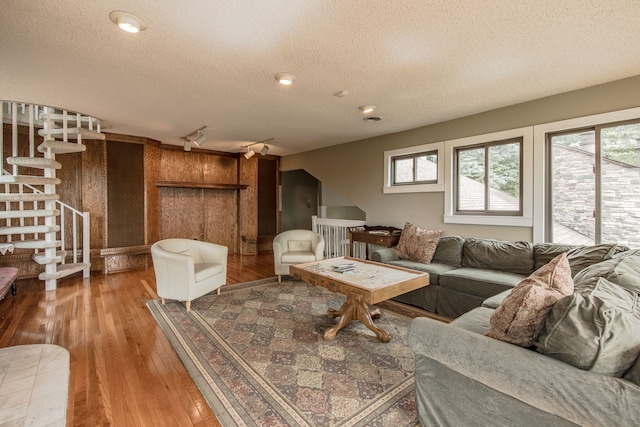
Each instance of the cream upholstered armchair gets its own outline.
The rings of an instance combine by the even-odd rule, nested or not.
[[[152,245],[151,250],[156,279],[157,293],[164,305],[166,299],[185,301],[187,311],[191,310],[191,301],[217,289],[220,294],[220,287],[226,284],[228,248],[225,246],[207,242],[187,239],[172,238],[159,241]]]
[[[323,259],[324,243],[324,237],[318,233],[309,230],[297,229],[294,230],[284,231],[276,236],[273,241],[274,263],[275,273],[278,277],[278,281],[281,282],[281,275],[289,275],[289,266],[306,262],[310,262]]]

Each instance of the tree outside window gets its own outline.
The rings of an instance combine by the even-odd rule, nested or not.
[[[456,183],[455,187],[456,195],[456,203],[455,210],[457,214],[516,215],[522,215],[522,139],[516,139],[474,145],[469,147],[460,147],[455,150]]]

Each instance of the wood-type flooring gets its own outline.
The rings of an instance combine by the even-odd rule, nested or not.
[[[28,344],[45,343],[57,344],[69,350],[71,358],[67,426],[216,426],[220,425],[160,328],[145,305],[147,300],[157,298],[153,268],[140,270],[106,275],[93,275],[89,278],[73,277],[60,280],[56,291],[44,291],[44,282],[37,279],[22,279],[17,282],[17,295],[14,299],[9,293],[0,303],[0,347]],[[229,255],[227,284],[238,283],[274,276],[273,254],[267,253],[253,256]]]

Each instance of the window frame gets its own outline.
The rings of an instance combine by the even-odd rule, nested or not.
[[[445,175],[450,178],[445,188],[445,202],[444,223],[503,226],[532,226],[533,220],[533,126],[519,128],[462,138],[445,142]],[[455,179],[456,175],[455,166],[455,149],[465,147],[471,147],[475,145],[481,145],[497,141],[515,140],[521,138],[521,184],[520,188],[521,212],[517,215],[506,213],[495,214],[495,210],[484,214],[473,213],[459,213],[455,211],[456,184]]]
[[[444,155],[444,142],[438,142],[388,151],[384,151],[384,175],[383,194],[404,193],[437,192],[444,191],[445,172]],[[435,181],[431,182],[420,182],[402,183],[394,184],[393,163],[393,159],[411,157],[415,158],[426,153],[434,153],[437,157],[437,177]]]
[[[391,156],[391,186],[410,185],[425,185],[437,183],[437,169],[436,172],[436,178],[431,180],[416,180],[417,170],[417,158],[436,155],[436,170],[437,168],[437,162],[438,154],[437,150],[430,150],[432,151],[425,152],[413,153],[395,156]],[[395,182],[396,174],[396,162],[399,160],[406,160],[409,159],[413,159],[413,179],[409,182],[401,182],[399,183]]]
[[[508,139],[475,144],[468,146],[458,146],[453,149],[454,160],[453,174],[452,178],[454,182],[454,215],[460,215],[504,216],[523,216],[523,193],[522,189],[523,181],[522,169],[523,161],[523,137],[517,137]],[[520,162],[518,197],[519,205],[518,210],[511,211],[503,210],[491,210],[488,205],[490,202],[490,169],[486,166],[490,164],[489,159],[489,152],[490,148],[502,145],[512,144],[513,143],[519,143],[519,158]],[[458,155],[461,151],[474,150],[480,148],[484,148],[484,209],[480,210],[460,210],[459,171],[460,160]]]

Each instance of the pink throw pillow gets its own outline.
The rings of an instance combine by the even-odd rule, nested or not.
[[[401,234],[399,242],[395,249],[396,255],[401,258],[422,263],[429,264],[432,259],[441,236],[443,232],[442,230],[433,230],[423,229],[411,223],[407,222]]]
[[[574,287],[571,270],[566,254],[562,253],[552,260],[521,281],[503,301],[490,318],[490,330],[485,334],[490,337],[525,347],[532,346],[541,330],[545,316],[556,301],[573,293]]]

